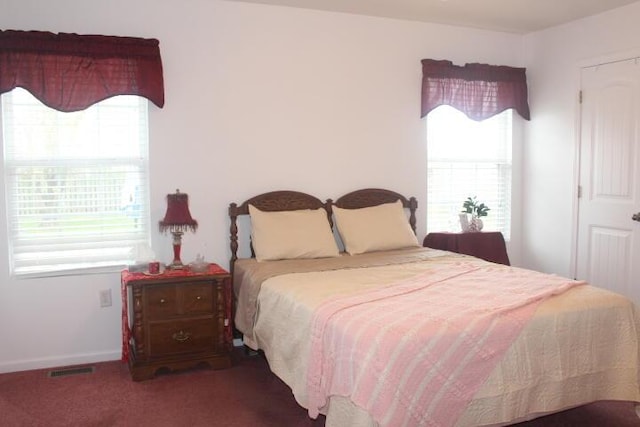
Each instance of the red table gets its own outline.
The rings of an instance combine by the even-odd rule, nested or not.
[[[436,233],[429,233],[424,239],[423,246],[426,247],[454,252],[474,256],[492,262],[506,265],[510,265],[505,243],[504,238],[501,232],[478,232],[452,233],[438,232]]]

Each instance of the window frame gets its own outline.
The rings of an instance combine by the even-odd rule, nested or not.
[[[124,108],[124,114],[130,114],[129,108],[138,113],[129,126],[137,126],[134,141],[141,145],[132,148],[128,155],[112,154],[97,149],[88,156],[77,153],[69,157],[47,158],[37,154],[30,158],[17,158],[8,150],[14,150],[14,146],[22,142],[20,134],[12,135],[8,116],[12,108],[14,90],[0,97],[0,133],[3,143],[3,161],[5,185],[5,204],[9,265],[10,274],[17,278],[61,276],[119,271],[130,262],[134,251],[140,244],[149,247],[151,240],[149,182],[148,100],[130,95],[131,105]],[[107,207],[97,213],[94,226],[85,226],[86,232],[70,231],[68,224],[59,228],[67,231],[65,238],[71,238],[69,243],[64,243],[62,238],[55,236],[42,240],[33,233],[25,235],[25,227],[18,224],[21,215],[13,202],[20,193],[17,182],[17,167],[60,167],[60,176],[68,177],[72,171],[91,170],[93,182],[101,192],[95,198],[104,197],[112,203],[99,206],[113,206],[115,193],[119,191],[122,196],[124,188],[117,186],[107,194],[105,188],[114,186],[108,180],[117,178],[121,183],[125,176],[134,176],[139,193],[132,219],[133,225],[114,226],[117,230],[109,230],[105,218],[113,218],[114,211]],[[113,108],[113,104],[125,102],[119,97],[112,97],[91,107],[99,110],[85,114],[96,114],[92,130],[105,133],[104,126],[105,114],[101,114],[100,108]],[[65,219],[72,215],[79,216],[85,221],[87,213],[82,211],[61,213],[60,203],[67,201],[68,195],[55,200],[56,209],[53,214]],[[74,200],[77,195],[63,185],[76,182],[72,178],[63,182],[62,193],[72,194]],[[37,245],[46,250],[41,251],[42,258],[29,261],[29,254],[38,254]],[[114,139],[112,135],[107,137],[96,137],[94,146]],[[62,113],[40,104],[50,114],[72,115],[84,113]],[[114,115],[108,126],[119,126],[118,117]],[[67,249],[69,255],[55,261],[56,256]],[[81,261],[73,256],[71,250],[87,258]],[[95,173],[99,168],[105,168],[106,174]],[[48,229],[44,226],[38,233],[42,234]],[[41,263],[41,259],[54,261],[50,263]],[[88,201],[91,196],[88,192],[88,197],[78,199]],[[98,256],[94,259],[90,258],[91,253]],[[82,204],[77,204],[78,209],[82,209]],[[56,132],[60,131],[56,123]]]
[[[487,156],[483,159],[470,156],[465,159],[461,157],[433,158],[433,154],[429,143],[434,137],[429,126],[429,121],[436,119],[443,109],[448,109],[458,115],[458,119],[464,116],[470,125],[481,126],[480,121],[474,121],[452,107],[444,105],[434,110],[436,117],[427,114],[425,122],[427,139],[427,199],[426,232],[461,232],[458,214],[462,212],[462,203],[468,197],[477,196],[479,201],[488,205],[491,209],[487,217],[481,217],[486,226],[482,230],[501,231],[508,242],[512,237],[514,207],[513,192],[515,175],[514,168],[515,129],[516,123],[515,114],[510,110],[503,111],[497,119],[505,122],[500,125],[500,131],[506,139],[502,149],[506,151],[503,158]],[[460,190],[458,186],[445,190],[433,191],[432,186],[435,179],[432,164],[437,162],[443,165],[448,164],[453,174],[458,173],[453,165],[470,165],[469,169],[490,165],[496,165],[489,169],[496,171],[498,187],[495,193],[503,196],[490,196],[477,190]],[[433,213],[438,208],[447,209],[448,213]],[[434,216],[438,216],[440,220],[433,226]],[[437,198],[445,198],[446,202],[437,202]],[[455,147],[455,142],[450,142],[450,147]],[[497,115],[487,120],[496,120]],[[482,144],[479,140],[472,144]],[[471,177],[466,182],[474,182]],[[474,145],[473,149],[482,147]],[[446,226],[443,219],[446,215]]]

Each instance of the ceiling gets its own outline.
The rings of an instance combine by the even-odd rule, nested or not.
[[[453,25],[524,34],[565,23],[633,3],[639,0],[229,0],[304,8],[410,20]]]

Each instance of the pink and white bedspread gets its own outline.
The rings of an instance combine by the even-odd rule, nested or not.
[[[313,415],[326,414],[326,427],[369,427],[405,425],[501,426],[600,400],[640,401],[639,346],[640,322],[636,306],[625,297],[600,288],[554,276],[488,263],[474,258],[423,248],[416,248],[387,253],[375,253],[328,259],[261,263],[249,259],[236,262],[234,280],[237,292],[249,291],[241,300],[251,304],[237,307],[236,317],[243,316],[242,329],[247,346],[263,350],[272,371],[290,387],[296,400]]]
[[[312,322],[310,356],[307,377],[309,415],[315,418],[333,395],[348,397],[355,405],[368,411],[380,426],[448,426],[453,425],[535,312],[539,304],[547,298],[584,283],[531,271],[487,264],[483,265],[461,262],[446,269],[434,268],[414,277],[375,289],[344,297],[331,298],[317,309]]]

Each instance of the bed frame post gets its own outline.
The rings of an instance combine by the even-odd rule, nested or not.
[[[230,226],[230,247],[231,251],[230,268],[230,273],[233,278],[234,264],[237,259],[238,241],[237,232],[238,234],[237,221],[238,211],[236,203],[231,203],[228,210],[231,223]]]
[[[416,211],[418,206],[417,199],[414,197],[410,197],[409,200],[409,207],[410,215],[409,222],[414,234],[417,234],[416,221]]]
[[[324,207],[327,212],[328,221],[329,221],[331,229],[333,230],[334,225],[333,220],[333,213],[332,209],[333,201],[332,199],[327,199],[324,205]]]

